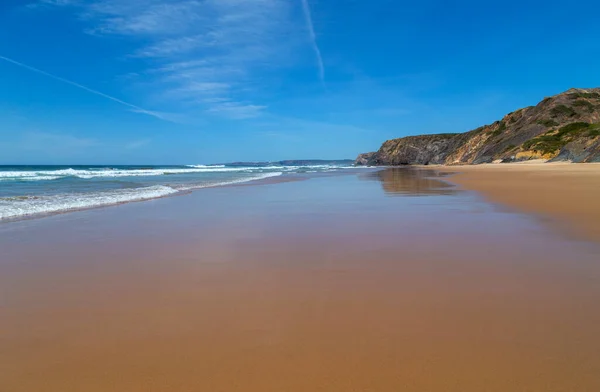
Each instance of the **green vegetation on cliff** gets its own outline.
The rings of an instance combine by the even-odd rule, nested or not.
[[[581,136],[594,137],[599,135],[600,129],[600,125],[581,122],[576,122],[563,126],[557,130],[553,130],[523,143],[523,148],[526,150],[538,151],[544,155],[555,153],[565,146],[568,143],[576,138]]]
[[[355,163],[365,165],[435,164],[475,164],[496,161],[509,161],[539,158],[552,159],[566,159],[578,162],[600,162],[600,88],[592,89],[572,89],[561,94],[543,99],[538,105],[524,108],[508,114],[501,120],[466,133],[413,136],[386,141],[377,152],[360,155]]]

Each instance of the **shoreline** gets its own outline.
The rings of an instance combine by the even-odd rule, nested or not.
[[[600,209],[593,204],[600,196],[600,164],[594,163],[581,164],[566,162],[547,162],[541,160],[513,163],[495,163],[476,165],[412,165],[399,167],[408,169],[412,168],[433,171],[443,175],[446,182],[460,189],[476,192],[489,202],[509,207],[515,211],[540,217],[546,223],[568,235],[595,242],[600,242]],[[36,220],[53,216],[156,200],[178,196],[185,196],[203,189],[256,186],[308,180],[324,176],[335,176],[360,172],[369,169],[374,172],[395,167],[391,166],[359,167],[353,170],[346,169],[333,172],[313,173],[285,173],[275,176],[184,189],[177,189],[172,193],[160,196],[63,210],[30,214],[0,219],[0,225],[13,223],[26,220]]]
[[[171,188],[175,191],[163,195],[104,204],[70,208],[60,210],[27,214],[13,217],[4,218],[0,218],[0,224],[7,224],[27,220],[32,220],[41,219],[53,216],[98,209],[114,207],[135,203],[139,203],[179,196],[184,196],[203,189],[240,186],[255,186],[274,183],[291,181],[283,177],[292,177],[288,174],[281,173],[276,175],[272,175],[267,177],[243,179],[242,180],[213,184],[205,186],[196,186],[188,188],[177,189],[165,185],[163,186]],[[277,181],[280,177],[281,181]]]
[[[46,218],[54,216],[120,206],[135,203],[149,202],[151,201],[174,197],[185,196],[195,192],[207,189],[219,188],[242,187],[267,185],[299,181],[303,181],[312,178],[317,178],[323,175],[333,176],[350,174],[355,173],[354,169],[344,168],[336,171],[317,173],[287,173],[283,172],[269,173],[270,175],[257,178],[249,178],[227,182],[207,185],[205,186],[195,186],[187,188],[172,188],[174,192],[168,193],[163,195],[144,198],[121,201],[112,203],[71,208],[54,211],[26,214],[18,216],[5,218],[0,218],[0,225],[29,220],[34,220]],[[362,172],[365,168],[357,168]],[[167,187],[171,187],[167,185],[162,185]]]

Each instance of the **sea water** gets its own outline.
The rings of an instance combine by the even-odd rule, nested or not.
[[[351,167],[348,161],[328,161],[315,164],[289,165],[275,163],[269,164],[229,164],[207,165],[157,166],[82,166],[78,165],[58,166],[0,166],[0,221],[15,220],[49,214],[158,198],[202,188],[228,185],[299,173],[337,171]]]

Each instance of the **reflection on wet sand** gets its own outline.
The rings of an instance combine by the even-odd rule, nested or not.
[[[406,168],[389,168],[374,172],[368,173],[360,177],[364,179],[380,181],[385,192],[390,195],[412,195],[416,196],[437,195],[451,195],[458,191],[450,184],[434,177],[445,177],[449,174],[440,172],[433,170],[426,170],[411,168]]]
[[[498,212],[467,192],[448,197],[386,197],[378,181],[392,194],[427,195],[451,191],[431,169],[399,169],[387,170],[361,181],[366,171],[346,175],[322,174],[307,180],[268,185],[205,189],[185,196],[0,225],[0,391],[5,392],[268,392],[272,391],[299,392],[531,392],[600,391],[600,311],[600,267],[597,248],[556,237],[525,216]]]

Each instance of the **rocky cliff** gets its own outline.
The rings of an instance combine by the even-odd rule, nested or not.
[[[498,161],[507,162],[533,159],[568,160],[575,162],[600,162],[600,87],[591,89],[572,89],[558,95],[546,98],[537,105],[521,109],[508,114],[501,120],[465,133],[412,136],[386,141],[377,152],[362,154],[355,160],[358,165],[451,164],[477,164]]]

